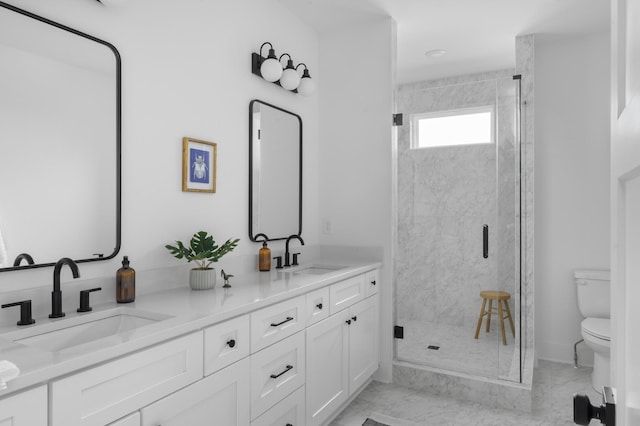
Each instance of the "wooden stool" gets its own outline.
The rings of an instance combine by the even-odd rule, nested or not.
[[[487,315],[486,332],[490,332],[490,323],[492,313],[497,313],[500,319],[501,334],[503,344],[506,345],[504,319],[507,318],[511,328],[513,337],[515,338],[515,330],[509,306],[510,293],[496,290],[491,290],[487,291],[481,291],[480,295],[483,300],[475,335],[475,339],[478,339],[478,337],[482,323],[483,317]],[[493,308],[492,304],[495,299],[498,305],[497,308]],[[488,310],[485,310],[487,299],[489,302]],[[506,313],[505,317],[503,313],[503,308]]]

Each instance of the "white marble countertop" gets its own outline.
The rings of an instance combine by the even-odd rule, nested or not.
[[[0,392],[0,397],[18,391],[145,348],[182,335],[197,331],[214,324],[306,293],[313,290],[380,267],[381,263],[373,261],[313,262],[317,265],[338,266],[342,268],[321,275],[295,274],[297,270],[304,269],[305,265],[295,268],[250,273],[233,277],[230,281],[232,288],[222,288],[222,280],[218,277],[218,284],[214,290],[193,291],[186,284],[175,288],[138,296],[134,303],[122,304],[110,303],[94,306],[91,313],[67,312],[67,316],[60,319],[36,318],[36,324],[29,326],[4,328],[0,330],[0,358],[14,363],[19,367],[21,375],[7,383],[8,388]],[[83,315],[89,315],[117,307],[121,307],[169,315],[170,318],[136,329],[56,352],[49,352],[12,341],[12,335],[27,328],[42,326],[51,322],[64,321]]]

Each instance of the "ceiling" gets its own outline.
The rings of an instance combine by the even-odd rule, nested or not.
[[[398,82],[403,83],[515,67],[515,36],[530,34],[544,34],[562,36],[580,35],[608,31],[609,25],[609,0],[278,0],[306,23],[322,33],[359,24],[386,16],[392,16],[397,24]],[[426,57],[425,52],[442,48],[447,54],[439,57]]]

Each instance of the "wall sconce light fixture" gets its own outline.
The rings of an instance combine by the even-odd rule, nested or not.
[[[281,86],[285,89],[306,96],[310,96],[315,90],[315,82],[311,79],[307,65],[303,63],[301,63],[294,67],[293,61],[290,55],[284,52],[278,59],[271,43],[266,42],[261,45],[259,53],[252,53],[252,73],[261,77],[265,80]],[[269,51],[267,57],[262,57],[262,51],[265,45],[269,45]],[[282,64],[282,58],[286,56],[288,58],[285,68]],[[302,75],[300,75],[298,69],[300,66],[304,66]]]

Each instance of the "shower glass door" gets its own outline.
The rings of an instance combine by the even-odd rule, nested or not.
[[[398,212],[396,271],[396,325],[403,327],[404,337],[396,340],[396,358],[401,361],[447,370],[517,382],[521,381],[520,236],[520,214],[519,81],[507,72],[495,72],[495,78],[445,80],[402,85],[397,92],[398,109],[405,116],[405,125],[398,128]]]

